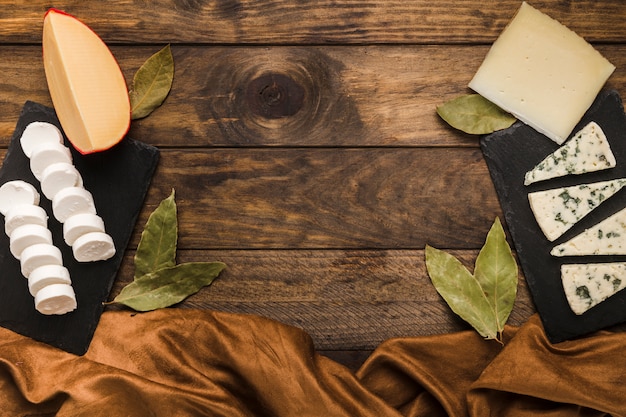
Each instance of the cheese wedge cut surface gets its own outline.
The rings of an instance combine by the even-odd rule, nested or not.
[[[536,182],[569,175],[577,175],[616,167],[616,161],[607,138],[599,125],[594,122],[590,122],[562,146],[539,163],[530,171],[526,172],[524,184],[528,185]]]
[[[567,241],[554,247],[551,251],[551,255],[556,256],[574,256],[597,255],[626,255],[626,208],[605,219],[596,225]]]
[[[566,140],[591,104],[606,81],[616,68],[581,37],[560,23],[524,2],[515,16],[494,43],[469,85],[473,90],[559,144]]]
[[[626,287],[626,263],[594,263],[592,264],[566,264],[561,266],[561,277],[564,290],[568,303],[575,314],[580,315],[612,296]]]
[[[42,42],[45,74],[53,104],[64,131],[68,139],[80,153],[85,154],[96,152],[112,147],[124,137],[130,126],[130,103],[125,80],[117,62],[106,45],[91,29],[74,17],[55,9],[49,9],[44,18]]]
[[[626,185],[626,178],[579,185],[529,193],[528,197],[530,205],[539,226],[549,241],[553,241],[567,231],[576,223],[606,200],[612,196]]]

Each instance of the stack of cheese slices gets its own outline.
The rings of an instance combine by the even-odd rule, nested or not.
[[[103,219],[97,214],[92,194],[85,188],[80,174],[74,165],[69,148],[63,144],[63,136],[57,127],[47,122],[33,122],[26,127],[20,139],[21,148],[30,161],[30,167],[33,174],[40,183],[42,192],[52,203],[52,212],[56,220],[63,224],[63,240],[71,247],[74,258],[79,262],[91,262],[110,259],[116,253],[113,239],[106,233]],[[44,315],[64,314],[76,309],[77,303],[68,269],[64,266],[60,249],[54,245],[51,233],[47,226],[48,216],[44,209],[39,206],[40,195],[34,186],[22,180],[13,180],[0,186],[0,211],[5,217],[5,231],[10,239],[10,249],[13,256],[20,261],[21,272],[28,280],[29,289],[35,300],[35,308]]]

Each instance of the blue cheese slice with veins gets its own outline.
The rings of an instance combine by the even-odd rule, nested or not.
[[[594,209],[621,189],[626,185],[626,178],[618,179],[578,185],[535,192],[528,194],[529,203],[538,224],[549,241],[554,241]]]
[[[596,122],[590,122],[562,146],[539,163],[530,171],[526,172],[524,184],[528,185],[537,182],[568,175],[577,175],[616,167],[616,160],[604,132]]]
[[[609,217],[592,227],[587,229],[580,234],[565,242],[554,247],[550,254],[554,256],[575,256],[598,255],[626,255],[626,208]]]
[[[593,263],[591,264],[566,264],[561,266],[561,277],[564,290],[569,306],[575,314],[580,315],[612,296],[626,287],[626,263]]]

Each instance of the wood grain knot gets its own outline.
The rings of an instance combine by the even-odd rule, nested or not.
[[[272,119],[293,116],[301,109],[303,105],[305,92],[304,88],[290,77],[279,73],[269,73],[254,79],[248,84],[246,96],[250,110],[260,116]]]

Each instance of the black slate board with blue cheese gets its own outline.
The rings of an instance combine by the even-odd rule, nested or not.
[[[572,136],[579,132],[591,122],[595,122],[604,132],[616,161],[615,167],[574,175],[567,175],[525,184],[526,174],[543,161],[546,157],[559,149],[558,145],[532,128],[520,122],[508,129],[491,134],[481,139],[481,147],[500,201],[509,230],[525,277],[549,339],[553,342],[566,340],[626,321],[626,291],[620,291],[620,286],[615,287],[617,292],[605,298],[605,289],[600,296],[601,300],[592,304],[582,302],[584,308],[573,311],[570,288],[566,296],[560,272],[563,265],[581,265],[576,268],[580,271],[589,271],[588,267],[581,266],[598,263],[617,263],[626,261],[626,255],[600,255],[601,261],[596,255],[552,256],[551,251],[626,207],[626,190],[622,189],[574,224],[554,241],[547,239],[538,224],[528,200],[528,194],[532,193],[596,182],[626,178],[626,118],[621,99],[616,91],[603,90],[599,95],[574,130]]]
[[[15,180],[21,180],[33,185],[42,196],[39,204],[48,214],[48,221],[54,244],[62,253],[63,263],[69,270],[78,305],[75,310],[62,315],[46,315],[36,311],[28,283],[20,269],[20,262],[11,254],[9,238],[4,232],[0,234],[0,326],[75,354],[84,354],[87,350],[116,276],[159,158],[158,148],[127,138],[109,150],[89,155],[81,155],[72,149],[72,157],[86,187],[92,194],[99,213],[104,220],[117,250],[111,259],[95,262],[80,262],[76,260],[72,248],[64,240],[63,226],[53,215],[52,202],[43,196],[40,183],[32,173],[29,161],[20,144],[20,139],[25,128],[32,122],[43,121],[51,123],[60,128],[60,124],[53,109],[33,102],[26,102],[21,113],[0,171],[0,185]],[[0,230],[4,230],[5,222],[4,216],[0,216]]]

